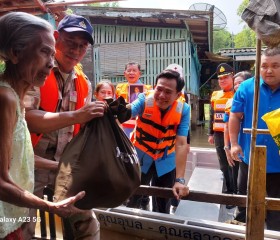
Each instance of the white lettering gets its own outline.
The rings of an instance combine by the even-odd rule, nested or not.
[[[215,107],[215,109],[223,109],[221,110],[225,109],[226,104],[216,104]]]
[[[3,222],[7,223],[11,223],[9,222],[14,223],[16,222],[16,218],[10,218],[4,217],[0,217],[0,222],[5,223]]]
[[[214,122],[213,127],[214,130],[218,128],[220,129],[221,127],[223,130],[224,126],[224,123],[215,123]]]

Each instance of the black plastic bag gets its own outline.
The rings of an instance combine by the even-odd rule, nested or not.
[[[255,31],[259,39],[263,41],[267,46],[272,47],[278,46],[280,43],[280,0],[250,0],[249,4],[242,14],[242,18],[248,25],[251,28]]]
[[[60,201],[66,198],[74,195],[81,191],[86,191],[86,196],[74,205],[81,209],[88,209],[102,207],[108,208],[118,206],[131,196],[140,184],[140,175],[141,177],[140,167],[136,151],[134,147],[123,131],[118,125],[110,109],[109,108],[102,118],[96,118],[89,122],[71,141],[66,147],[60,161],[59,171],[56,180],[54,201]]]
[[[106,101],[111,104],[109,105],[111,110],[113,114],[117,116],[117,118],[121,124],[122,123],[128,121],[131,117],[131,109],[127,109],[126,106],[128,104],[122,96],[119,97],[119,98],[114,101],[112,101],[109,99]]]

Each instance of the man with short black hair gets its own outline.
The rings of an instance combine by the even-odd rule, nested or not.
[[[133,143],[136,149],[141,165],[141,185],[149,185],[150,181],[153,186],[162,187],[168,187],[173,189],[174,196],[178,199],[188,194],[189,190],[185,185],[185,179],[184,179],[187,156],[187,136],[189,128],[190,116],[190,108],[188,104],[181,100],[180,95],[185,83],[178,72],[171,70],[165,70],[156,77],[156,86],[154,91],[149,91],[145,93],[141,93],[138,97],[129,107],[131,107],[132,117],[138,117],[136,121],[136,128],[133,134]],[[170,213],[170,199],[166,199],[158,197],[153,197],[153,211],[157,212],[166,213]],[[130,200],[127,207],[140,207],[141,201],[141,196],[135,195]]]
[[[246,195],[247,191],[248,169],[250,152],[251,134],[243,133],[242,129],[247,128],[252,129],[252,116],[254,105],[254,85],[255,78],[250,79],[242,82],[234,96],[229,121],[229,129],[231,145],[231,154],[234,160],[239,161],[239,171],[238,178],[239,194]],[[270,48],[263,51],[261,58],[260,75],[261,74],[259,92],[258,121],[257,129],[267,129],[267,126],[262,116],[267,113],[280,108],[280,47]],[[266,154],[267,165],[266,166],[266,192],[268,197],[276,198],[280,198],[280,188],[278,184],[280,181],[280,161],[279,150],[271,135],[267,134],[258,134],[256,140],[256,144],[266,146],[267,149]],[[267,229],[272,230],[280,231],[280,212],[268,210],[266,216],[266,221]],[[245,208],[238,213],[235,219],[239,221],[246,222],[246,210]]]

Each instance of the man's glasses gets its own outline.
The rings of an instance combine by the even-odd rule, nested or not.
[[[72,40],[68,39],[64,37],[61,37],[62,40],[68,48],[73,49],[77,49],[78,47],[79,51],[83,52],[87,50],[88,44],[88,42],[82,43],[78,43]]]

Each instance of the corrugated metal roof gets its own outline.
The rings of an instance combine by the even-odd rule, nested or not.
[[[231,55],[233,53],[247,53],[247,54],[251,53],[255,54],[256,50],[256,48],[252,47],[249,47],[245,48],[230,48],[222,49],[219,51],[222,55],[226,54],[230,54]]]
[[[68,5],[88,3],[107,2],[114,2],[114,0],[70,0],[66,2],[65,0],[0,0],[0,16],[8,12],[13,11],[21,11],[29,13],[36,15],[47,13],[52,13],[54,14],[59,13],[66,10],[67,6]]]

